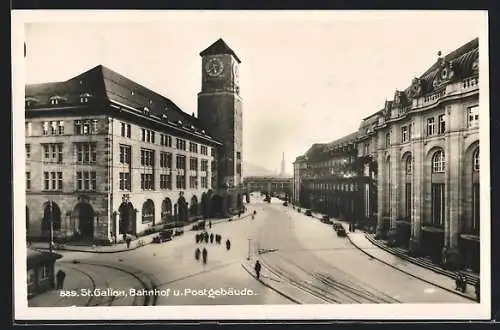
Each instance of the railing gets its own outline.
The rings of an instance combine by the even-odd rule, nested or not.
[[[467,89],[478,85],[479,83],[479,78],[477,77],[472,77],[470,78],[464,79],[462,82],[462,88]]]
[[[424,98],[424,104],[427,103],[434,102],[436,101],[445,95],[445,91],[444,89],[439,92],[434,93],[426,96]]]

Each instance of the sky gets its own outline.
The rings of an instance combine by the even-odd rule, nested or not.
[[[386,99],[392,99],[396,90],[408,87],[413,77],[420,75],[436,61],[438,50],[446,54],[475,38],[483,36],[486,16],[484,12],[449,11],[435,12],[344,11],[300,12],[268,12],[193,11],[189,12],[136,12],[125,15],[96,13],[91,14],[66,12],[55,16],[47,16],[25,25],[25,38],[27,44],[26,71],[26,83],[64,81],[93,67],[101,64],[172,100],[187,113],[197,113],[197,94],[201,88],[201,59],[199,53],[221,37],[240,58],[240,93],[243,100],[243,160],[279,172],[283,151],[286,159],[286,172],[292,174],[294,158],[305,153],[312,143],[327,143],[356,131],[362,119],[381,109]]]

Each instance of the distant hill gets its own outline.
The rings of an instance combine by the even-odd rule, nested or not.
[[[246,162],[243,162],[243,175],[244,177],[255,176],[275,176],[278,174],[261,166]]]

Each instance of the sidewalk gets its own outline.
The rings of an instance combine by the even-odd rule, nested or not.
[[[347,233],[347,237],[352,244],[358,249],[370,257],[376,259],[381,262],[410,276],[417,278],[423,281],[464,297],[476,301],[474,285],[467,284],[467,289],[465,293],[455,290],[455,283],[454,278],[426,267],[418,265],[409,261],[399,257],[372,243],[365,232],[360,230],[354,232],[349,232],[349,224],[345,221],[331,218],[333,221],[341,223],[344,227]],[[313,213],[313,218],[321,219],[322,215],[318,213]]]
[[[72,251],[77,252],[100,253],[117,253],[136,249],[152,243],[154,237],[158,235],[158,232],[140,237],[139,237],[131,242],[130,248],[127,248],[126,243],[123,242],[108,246],[99,246],[77,245],[73,245],[70,243],[64,244],[64,246],[53,250],[58,251]],[[250,216],[251,215],[248,211],[239,217],[235,215],[229,218],[217,219],[206,219],[207,222],[211,221],[213,225],[223,222],[228,222],[230,218],[232,221],[241,220]],[[39,250],[49,250],[48,242],[32,242],[31,248]],[[190,231],[192,226],[195,222],[192,222],[181,227],[185,232]],[[171,238],[175,240],[175,237]]]
[[[70,297],[62,297],[59,290],[54,289],[54,290],[44,292],[28,300],[28,307],[56,307],[79,306],[85,306],[89,303],[91,298],[82,296]],[[76,270],[68,265],[64,265],[59,263],[56,266],[56,271],[61,268],[66,274],[66,278],[64,282],[63,290],[75,290],[79,292],[82,289],[94,288],[93,278],[91,278],[85,274]]]

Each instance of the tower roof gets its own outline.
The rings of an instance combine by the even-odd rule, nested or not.
[[[219,38],[219,39],[207,48],[200,53],[200,56],[212,55],[227,54],[234,56],[234,57],[238,63],[241,63],[241,61],[231,48],[226,44],[222,38]]]

